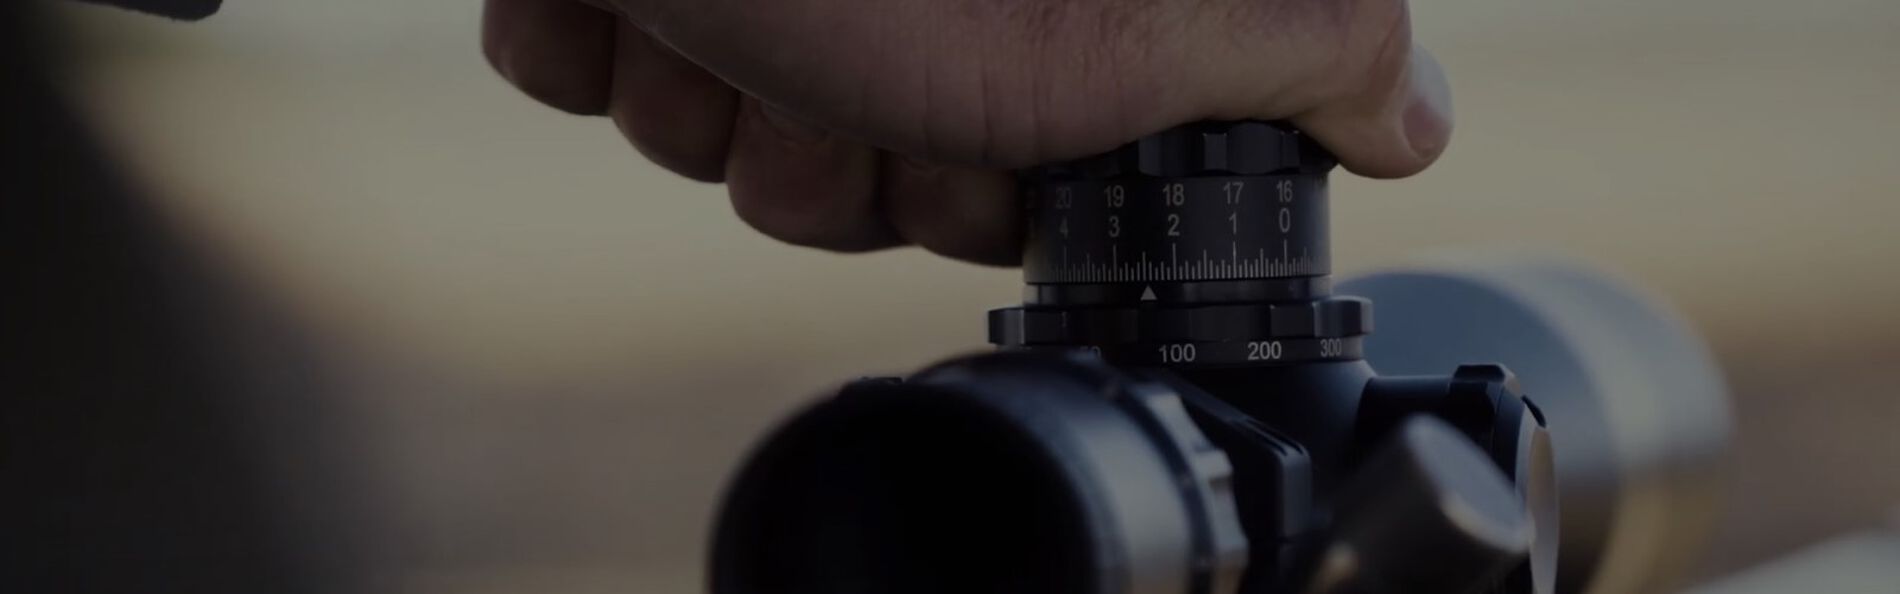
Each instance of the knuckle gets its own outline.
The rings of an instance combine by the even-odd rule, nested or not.
[[[1402,81],[1411,47],[1411,32],[1408,3],[1404,0],[1302,0],[1298,5],[1295,21],[1319,33],[1310,37],[1309,49],[1326,54],[1328,58],[1313,61],[1314,68],[1295,85],[1296,103],[1310,108],[1316,104],[1353,97],[1380,94]]]
[[[1412,42],[1412,36],[1408,2],[1404,0],[1355,0],[1344,3],[1350,12],[1342,30],[1342,40],[1347,58],[1353,63],[1352,71],[1364,73],[1364,78],[1371,80],[1395,79],[1403,72]]]

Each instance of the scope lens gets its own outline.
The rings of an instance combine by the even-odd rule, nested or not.
[[[1226,458],[1207,444],[1172,393],[1126,379],[1101,365],[1071,358],[1024,354],[991,354],[939,365],[902,383],[862,382],[802,413],[762,444],[731,485],[716,529],[710,575],[713,594],[870,594],[874,593],[1115,594],[1134,592],[1200,594],[1237,579],[1247,551],[1235,519]]]
[[[713,579],[717,593],[1048,593],[1098,592],[1082,510],[1046,450],[1003,417],[962,399],[916,395],[877,395],[832,401],[786,428],[767,445],[733,492],[719,536]]]

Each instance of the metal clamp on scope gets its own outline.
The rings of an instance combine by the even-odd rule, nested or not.
[[[1663,310],[1593,273],[1542,261],[1391,272],[1332,286],[1326,178],[1335,161],[1298,130],[1268,122],[1197,123],[1162,132],[1099,156],[1022,173],[1027,212],[1024,305],[990,312],[988,331],[1001,352],[951,359],[909,377],[860,380],[791,419],[754,451],[729,488],[714,535],[709,584],[715,594],[1023,593],[1028,594],[1527,593],[1636,592],[1669,583],[1669,554],[1698,534],[1707,495],[1701,473],[1726,436],[1725,393],[1697,339]]]

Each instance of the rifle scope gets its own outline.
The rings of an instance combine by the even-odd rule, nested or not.
[[[1098,156],[1022,173],[1027,215],[1024,304],[990,312],[989,333],[1000,352],[951,359],[907,377],[857,380],[795,416],[760,444],[729,486],[715,529],[709,579],[714,594],[1021,593],[1025,594],[1522,593],[1639,592],[1666,584],[1708,515],[1708,464],[1727,438],[1725,393],[1716,368],[1697,338],[1662,307],[1595,273],[1560,263],[1522,260],[1426,267],[1365,276],[1333,286],[1327,210],[1330,155],[1298,130],[1274,122],[1201,122],[1161,132]]]

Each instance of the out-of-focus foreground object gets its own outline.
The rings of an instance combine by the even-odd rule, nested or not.
[[[177,19],[194,20],[206,18],[216,13],[222,4],[222,0],[80,0],[80,1],[117,6]]]
[[[320,593],[361,591],[359,546],[347,535],[358,518],[342,512],[351,496],[331,489],[347,471],[309,444],[334,411],[296,385],[316,377],[296,335],[230,284],[151,204],[133,175],[128,175],[62,91],[54,35],[48,35],[33,2],[0,2],[0,275],[0,455],[0,592],[110,594],[126,593],[231,594],[257,592]]]

